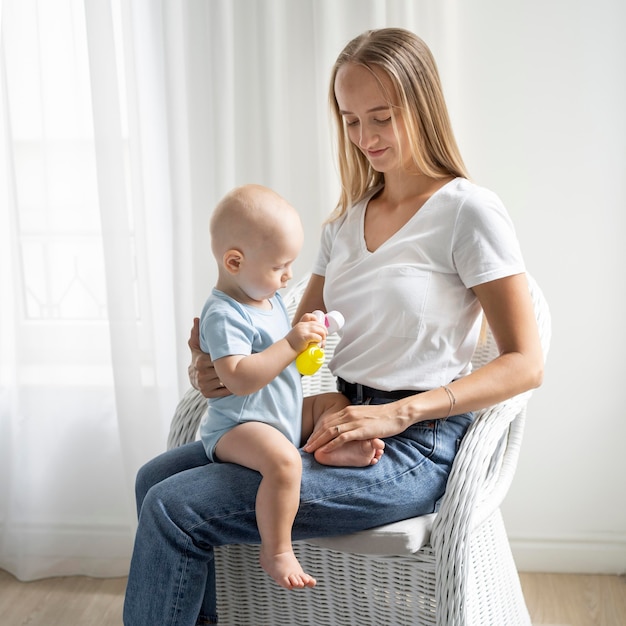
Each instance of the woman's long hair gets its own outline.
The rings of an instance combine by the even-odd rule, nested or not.
[[[395,93],[388,96],[391,112],[399,110],[408,133],[412,159],[416,172],[435,178],[442,178],[450,176],[469,178],[453,133],[435,60],[430,50],[423,40],[408,30],[396,28],[385,28],[365,32],[348,43],[337,59],[331,73],[329,96],[330,106],[337,130],[338,162],[342,189],[339,201],[331,219],[340,217],[371,188],[383,183],[385,175],[374,170],[361,150],[350,141],[345,124],[335,97],[335,82],[338,70],[346,63],[358,64],[371,70],[378,68],[384,71],[391,80]]]

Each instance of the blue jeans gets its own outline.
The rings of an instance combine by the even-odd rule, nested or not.
[[[199,441],[163,453],[141,468],[135,481],[139,521],[129,575],[124,608],[124,626],[192,626],[217,623],[213,546],[260,542],[255,517],[255,499],[261,475],[247,468],[225,463],[210,463]],[[300,506],[293,528],[293,540],[350,533],[435,511],[443,493],[458,445],[474,416],[467,414],[413,425],[400,435],[385,440],[385,452],[377,464],[363,468],[338,468],[319,465],[310,454],[302,453],[303,468]]]

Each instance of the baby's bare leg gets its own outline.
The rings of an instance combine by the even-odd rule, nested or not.
[[[360,467],[372,465],[378,462],[383,453],[385,445],[380,438],[357,441],[351,441],[330,452],[325,452],[320,449],[315,451],[314,456],[319,463],[326,465],[345,467]],[[305,398],[303,408],[303,435],[305,439],[310,435],[316,423],[325,415],[338,412],[350,404],[349,400],[339,392],[322,394]]]
[[[302,469],[299,451],[276,429],[260,422],[247,422],[237,426],[223,436],[216,445],[216,456],[222,461],[236,463],[260,472],[262,477],[257,494],[256,505],[257,524],[262,541],[260,557],[261,566],[278,584],[288,589],[314,587],[316,580],[303,570],[293,551],[291,540],[292,525],[299,506],[299,493]]]

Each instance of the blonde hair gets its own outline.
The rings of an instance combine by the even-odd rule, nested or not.
[[[339,69],[346,63],[358,64],[371,70],[381,68],[391,81],[396,94],[389,94],[390,99],[395,97],[397,103],[391,110],[399,110],[407,130],[412,160],[419,173],[438,179],[450,176],[469,178],[453,133],[435,60],[430,50],[423,40],[408,30],[397,28],[385,28],[366,31],[348,43],[338,57],[331,73],[329,96],[329,101],[337,132],[338,161],[342,190],[336,209],[330,219],[336,219],[342,215],[369,190],[384,182],[384,175],[374,170],[365,156],[349,139],[346,126],[335,97],[335,81]]]

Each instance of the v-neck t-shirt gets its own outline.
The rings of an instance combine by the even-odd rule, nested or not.
[[[524,263],[513,224],[504,206],[496,194],[463,178],[456,178],[437,190],[403,226],[374,251],[368,251],[364,234],[364,220],[368,202],[381,188],[372,189],[340,218],[326,224],[323,230],[320,251],[312,272],[325,277],[324,300],[327,310],[339,310],[346,318],[340,340],[329,366],[334,374],[352,383],[358,383],[382,390],[408,389],[427,390],[446,384],[469,373],[481,326],[481,307],[471,288],[483,283],[524,272]]]

